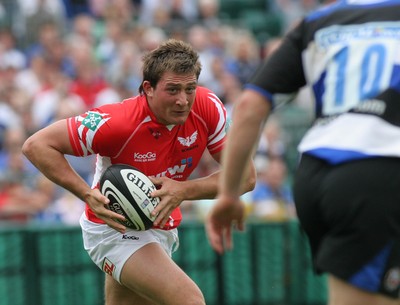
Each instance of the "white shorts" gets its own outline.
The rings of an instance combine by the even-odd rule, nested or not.
[[[110,275],[120,283],[120,278],[122,269],[125,263],[131,255],[147,244],[152,243],[158,243],[166,252],[170,256],[179,248],[179,241],[177,229],[167,230],[152,229],[145,231],[136,231],[128,228],[124,235],[105,224],[99,224],[89,221],[84,212],[80,219],[80,223],[82,230],[84,248],[88,253],[90,257],[97,266],[106,273]]]

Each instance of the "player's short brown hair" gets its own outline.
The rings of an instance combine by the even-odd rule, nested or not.
[[[194,50],[192,46],[186,42],[174,39],[169,39],[153,50],[143,56],[143,78],[141,86],[139,87],[139,91],[142,95],[144,93],[143,86],[143,81],[149,81],[152,87],[155,87],[165,72],[172,72],[178,74],[188,74],[193,73],[198,80],[202,67],[200,62],[198,53]]]

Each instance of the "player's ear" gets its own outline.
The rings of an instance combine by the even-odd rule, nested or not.
[[[143,81],[143,87],[144,93],[148,96],[152,97],[153,95],[153,89],[149,81]]]

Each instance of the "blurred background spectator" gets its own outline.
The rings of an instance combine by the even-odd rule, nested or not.
[[[275,115],[271,115],[264,127],[262,131],[256,152],[255,161],[257,167],[257,161],[260,156],[261,160],[272,158],[280,158],[284,159],[286,152],[286,146],[285,137],[286,135],[281,126],[279,120]]]
[[[5,221],[16,221],[22,223],[26,223],[39,212],[47,207],[52,199],[54,186],[50,181],[39,173],[22,154],[21,149],[23,143],[26,138],[25,130],[20,127],[14,127],[6,130],[4,134],[4,144],[3,148],[0,152],[0,220]]]
[[[315,0],[107,0],[0,0],[0,218],[28,222],[76,224],[84,206],[70,194],[56,187],[29,165],[20,151],[21,144],[32,133],[56,120],[81,113],[91,108],[108,103],[117,103],[137,93],[141,80],[141,56],[166,39],[172,37],[185,40],[191,43],[199,53],[203,67],[199,83],[212,89],[224,103],[230,116],[236,100],[248,78],[279,44],[283,34],[311,9],[322,4]],[[260,175],[256,193],[245,195],[244,200],[249,203],[255,203],[255,194],[267,196],[266,188],[273,173],[280,178],[278,185],[284,189],[282,197],[286,200],[287,191],[296,157],[293,152],[300,134],[285,132],[291,129],[300,132],[303,125],[308,123],[311,103],[308,88],[292,101],[297,105],[288,111],[277,109],[277,113],[266,126],[257,153],[257,164]],[[181,206],[188,219],[202,219],[213,200],[201,202],[186,202]],[[95,157],[81,158],[69,157],[70,164],[90,183]],[[194,176],[208,173],[217,164],[206,154]],[[263,215],[263,208],[257,204],[251,213]],[[287,217],[294,216],[288,205]]]
[[[271,158],[263,157],[264,164],[258,164],[257,171],[258,175],[255,189],[250,194],[250,202],[251,206],[249,216],[259,219],[273,221],[284,221],[295,218],[296,216],[292,193],[288,178],[287,166],[282,158],[277,156]]]

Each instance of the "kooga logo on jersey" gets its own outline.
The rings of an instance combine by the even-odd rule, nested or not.
[[[156,159],[156,153],[152,152],[142,153],[144,154],[139,153],[135,152],[137,153],[134,153],[134,161],[139,162],[144,162],[155,161]]]

